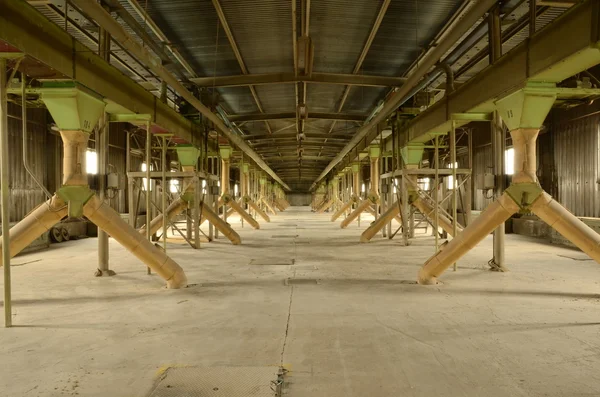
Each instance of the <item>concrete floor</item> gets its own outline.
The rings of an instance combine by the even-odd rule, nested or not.
[[[291,207],[254,231],[231,220],[245,242],[237,247],[223,239],[204,245],[200,252],[176,243],[169,244],[169,254],[183,266],[193,287],[182,290],[166,290],[158,276],[147,276],[142,264],[111,240],[111,262],[118,275],[110,278],[93,278],[96,261],[96,239],[88,239],[59,244],[46,251],[20,256],[13,261],[14,329],[0,329],[0,396],[147,396],[161,373],[169,366],[286,366],[290,371],[286,379],[285,396],[600,396],[600,321],[597,317],[600,304],[600,266],[578,251],[553,246],[520,236],[507,235],[508,273],[490,273],[485,266],[491,251],[491,237],[461,260],[459,270],[442,275],[443,285],[426,287],[413,284],[418,269],[433,252],[432,237],[420,237],[409,247],[401,247],[399,239],[389,241],[379,237],[367,245],[358,243],[360,232],[368,226],[367,221],[340,231],[339,222],[331,223],[329,214],[312,214],[305,208]],[[287,278],[305,281],[291,286],[284,283]]]

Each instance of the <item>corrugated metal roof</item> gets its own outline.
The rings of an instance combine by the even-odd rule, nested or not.
[[[382,1],[378,0],[363,1],[330,0],[326,1],[315,1],[311,3],[310,27],[309,32],[314,44],[314,70],[321,72],[340,73],[352,73],[379,11]]]
[[[352,86],[350,90],[347,100],[343,109],[343,113],[359,113],[367,115],[371,112],[380,100],[383,99],[388,91],[388,89],[380,87]]]
[[[217,89],[218,92],[224,103],[221,104],[228,114],[249,113],[254,113],[259,111],[248,87],[223,87]]]
[[[424,48],[428,45],[443,26],[447,22],[460,6],[463,0],[430,0],[426,1],[405,0],[401,1],[392,1],[388,9],[361,70],[366,74],[373,74],[389,76],[402,76]]]
[[[293,51],[291,9],[290,1],[272,0],[255,1],[239,0],[220,0],[222,9],[248,70],[250,74],[264,73],[293,72]]]
[[[340,101],[344,91],[345,87],[341,85],[311,84],[307,84],[307,107],[309,112],[337,112]]]
[[[169,39],[172,46],[176,48],[192,66],[199,76],[213,76],[232,75],[242,73],[223,29],[211,1],[199,0],[147,0],[148,7],[147,13]],[[126,0],[121,0],[125,7]]]
[[[264,112],[268,113],[287,112],[295,112],[296,107],[295,98],[295,91],[294,84],[274,84],[270,85],[255,86],[255,89],[260,99]]]

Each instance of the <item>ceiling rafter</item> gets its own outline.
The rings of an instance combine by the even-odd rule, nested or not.
[[[353,74],[357,74],[360,70],[365,59],[370,49],[374,39],[377,33],[389,6],[392,0],[384,0],[373,25],[368,36],[364,46],[358,59],[353,70]],[[337,110],[339,114],[342,111],[352,86],[348,85],[345,89],[343,93]],[[334,120],[331,125],[329,129],[329,133],[331,133],[335,127],[336,121]]]

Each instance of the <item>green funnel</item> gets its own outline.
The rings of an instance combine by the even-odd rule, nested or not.
[[[496,104],[499,114],[508,127],[510,131],[521,128],[536,129],[540,128],[553,105],[557,97],[555,84],[551,83],[535,83],[529,82],[527,86],[497,101]]]
[[[199,149],[191,145],[177,145],[176,148],[177,153],[180,165],[183,166],[196,166],[197,164],[200,153]]]
[[[100,96],[76,82],[71,81],[59,83],[45,83],[41,89],[41,98],[61,131],[77,130],[84,131],[89,133],[93,130],[103,113],[106,104]]]

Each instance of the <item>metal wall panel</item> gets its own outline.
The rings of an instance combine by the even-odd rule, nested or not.
[[[23,153],[21,107],[9,102],[8,107],[9,157],[9,185],[11,194],[10,198],[9,221],[14,222],[21,220],[28,213],[45,200],[45,194],[35,183],[24,168],[23,161]],[[30,166],[33,172],[41,183],[48,187],[48,175],[46,163],[47,152],[54,149],[47,146],[46,121],[46,110],[31,108],[27,113],[29,138],[28,143]]]
[[[485,197],[479,182],[485,172],[493,172],[493,157],[492,148],[489,144],[473,148],[473,168],[472,172],[473,182],[473,195],[472,209],[481,211],[494,201],[491,196]],[[487,193],[492,194],[492,191]]]
[[[548,133],[542,134],[538,140],[538,176],[543,188],[556,197],[563,205],[577,216],[588,217],[600,217],[600,195],[598,182],[599,152],[600,114],[595,114],[585,117],[577,116],[587,109],[586,105],[570,111],[556,110],[547,121]]]

